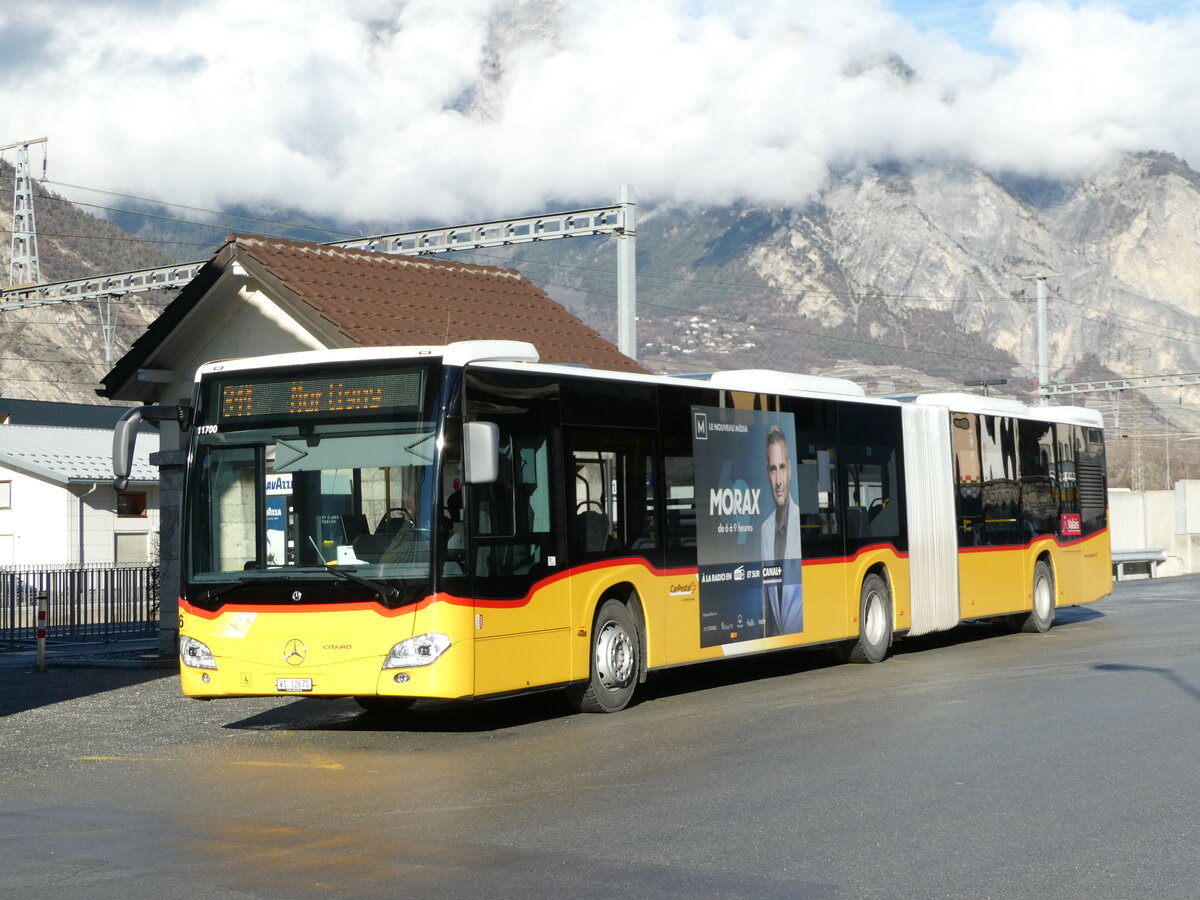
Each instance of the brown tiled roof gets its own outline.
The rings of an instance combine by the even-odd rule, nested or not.
[[[645,371],[518,272],[498,267],[465,264],[447,260],[407,257],[272,238],[234,236],[238,259],[252,259],[300,301],[309,305],[354,344],[368,346],[419,344],[441,345],[452,341],[497,338],[530,341],[538,347],[543,362],[585,364],[595,368]]]
[[[600,369],[641,372],[646,371],[517,272],[497,267],[464,264],[449,260],[404,257],[283,239],[229,235],[228,240],[106,375],[96,393],[108,397],[118,396],[136,381],[137,373],[198,307],[229,265],[239,261],[262,283],[266,293],[286,308],[310,311],[342,334],[350,346],[437,345],[469,339],[510,339],[535,343],[544,362],[581,364]]]

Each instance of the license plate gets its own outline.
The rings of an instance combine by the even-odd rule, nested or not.
[[[313,688],[313,683],[311,678],[279,678],[277,681],[277,691],[282,692],[310,692]]]

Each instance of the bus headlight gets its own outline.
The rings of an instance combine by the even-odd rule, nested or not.
[[[217,666],[211,650],[203,643],[193,638],[181,636],[179,642],[179,651],[182,662],[189,667],[216,670]]]
[[[440,633],[428,633],[408,639],[397,644],[390,651],[383,665],[383,669],[415,667],[428,665],[436,661],[451,645],[451,640],[447,635]]]

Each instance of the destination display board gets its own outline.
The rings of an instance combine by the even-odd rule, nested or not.
[[[245,379],[221,379],[214,384],[210,398],[214,415],[210,412],[210,420],[219,425],[302,418],[336,418],[341,415],[352,416],[365,413],[408,415],[421,409],[426,373],[422,367],[400,370],[363,373],[326,373],[302,376],[274,377],[253,376]]]

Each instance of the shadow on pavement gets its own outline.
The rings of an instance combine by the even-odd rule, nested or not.
[[[1196,686],[1180,677],[1174,670],[1158,667],[1110,663],[1112,664],[1098,664],[1093,667],[1098,671],[1113,672],[1128,672],[1147,673],[1159,676],[1195,700],[1200,700],[1200,690]]]
[[[223,726],[235,730],[323,730],[376,732],[467,733],[492,732],[575,715],[562,691],[549,690],[528,695],[477,701],[420,701],[409,709],[392,713],[366,712],[350,698],[303,698]],[[713,689],[792,676],[804,672],[843,665],[827,645],[721,660],[716,664],[695,664],[654,673],[637,691],[631,709],[648,702]],[[1012,633],[1010,628],[990,621],[965,623],[951,630],[897,641],[891,653],[899,657],[952,646],[965,645]],[[1055,628],[1105,616],[1092,608],[1068,608],[1057,611]]]
[[[25,667],[0,668],[0,717],[164,678],[177,677],[173,671],[144,669],[100,668],[59,664],[41,673]]]

